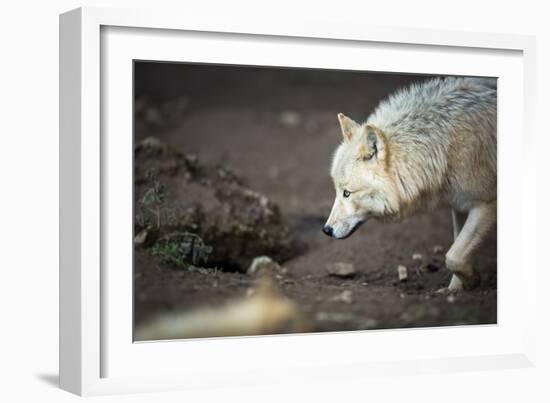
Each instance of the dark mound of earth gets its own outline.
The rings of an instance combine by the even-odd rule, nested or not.
[[[206,267],[217,267],[223,270],[245,271],[253,258],[260,255],[267,255],[282,263],[297,253],[298,246],[290,237],[288,228],[282,224],[278,206],[265,196],[247,187],[239,177],[226,167],[201,164],[195,156],[183,153],[171,148],[154,137],[148,137],[135,146],[135,170],[134,174],[135,192],[135,215],[134,230],[136,245],[147,249],[165,263],[176,266],[199,265]]]

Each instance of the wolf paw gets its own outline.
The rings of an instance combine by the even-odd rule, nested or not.
[[[445,295],[453,293],[448,287],[442,287],[444,288],[440,288],[435,291],[436,294],[440,294]]]
[[[480,285],[481,279],[479,272],[471,266],[467,273],[465,272],[455,272],[452,277],[449,286],[447,287],[448,291],[453,292],[468,291],[472,290],[476,288]]]
[[[444,287],[437,289],[436,294],[447,295],[458,293],[464,290],[462,282],[458,279],[458,281],[455,281],[451,280],[451,282],[448,287]],[[455,277],[454,275],[453,278]]]

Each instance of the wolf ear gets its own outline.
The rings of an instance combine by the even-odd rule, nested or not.
[[[350,118],[346,116],[342,113],[337,114],[343,136],[345,141],[350,141],[353,136],[354,131],[360,126],[354,121]]]
[[[367,124],[364,129],[363,134],[363,145],[362,143],[359,150],[360,152],[360,158],[363,160],[370,160],[373,158],[384,159],[386,154],[386,140],[384,134],[379,130],[371,124]]]

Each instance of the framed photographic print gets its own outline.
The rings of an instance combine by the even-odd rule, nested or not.
[[[64,13],[60,19],[60,185],[61,216],[60,311],[60,381],[62,388],[83,395],[287,382],[295,378],[334,379],[334,369],[341,377],[530,366],[533,358],[534,257],[527,235],[534,233],[535,215],[527,208],[534,183],[527,180],[534,136],[531,132],[534,45],[532,37],[318,23],[311,21],[284,24],[238,19],[224,20],[139,11],[86,8]]]

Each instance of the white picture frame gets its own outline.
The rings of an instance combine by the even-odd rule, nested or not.
[[[534,38],[528,36],[351,25],[318,21],[290,20],[282,24],[272,21],[249,20],[245,17],[224,19],[137,10],[81,8],[60,16],[60,386],[79,395],[89,395],[259,384],[367,376],[380,373],[401,374],[533,366],[534,360],[535,318],[522,313],[535,311],[535,212],[528,208],[535,185],[532,164],[510,164],[512,158],[528,161],[534,154],[533,110],[535,85]],[[126,284],[131,263],[126,252],[131,245],[131,217],[123,212],[128,195],[132,153],[127,139],[131,138],[131,76],[128,61],[134,59],[200,61],[204,62],[362,69],[391,71],[402,55],[412,56],[400,71],[445,74],[474,74],[499,76],[499,193],[507,196],[499,206],[499,323],[495,326],[334,333],[319,335],[292,335],[144,343],[133,343],[124,314],[131,318],[131,284]],[[398,348],[405,338],[419,347],[415,353]],[[325,62],[317,46],[340,56]],[[333,351],[335,345],[343,346],[339,351],[319,357],[318,350]],[[351,355],[352,346],[364,345],[364,353]],[[514,237],[521,240],[514,251],[507,247]],[[268,56],[258,49],[263,46],[273,47]],[[114,261],[125,269],[112,271]],[[382,52],[382,58],[364,59]],[[516,301],[509,300],[514,286]],[[513,192],[512,186],[521,186],[521,191]],[[469,57],[479,62],[469,66]],[[507,235],[503,228],[517,233]],[[114,127],[120,135],[112,135]],[[232,46],[219,47],[222,42]]]

